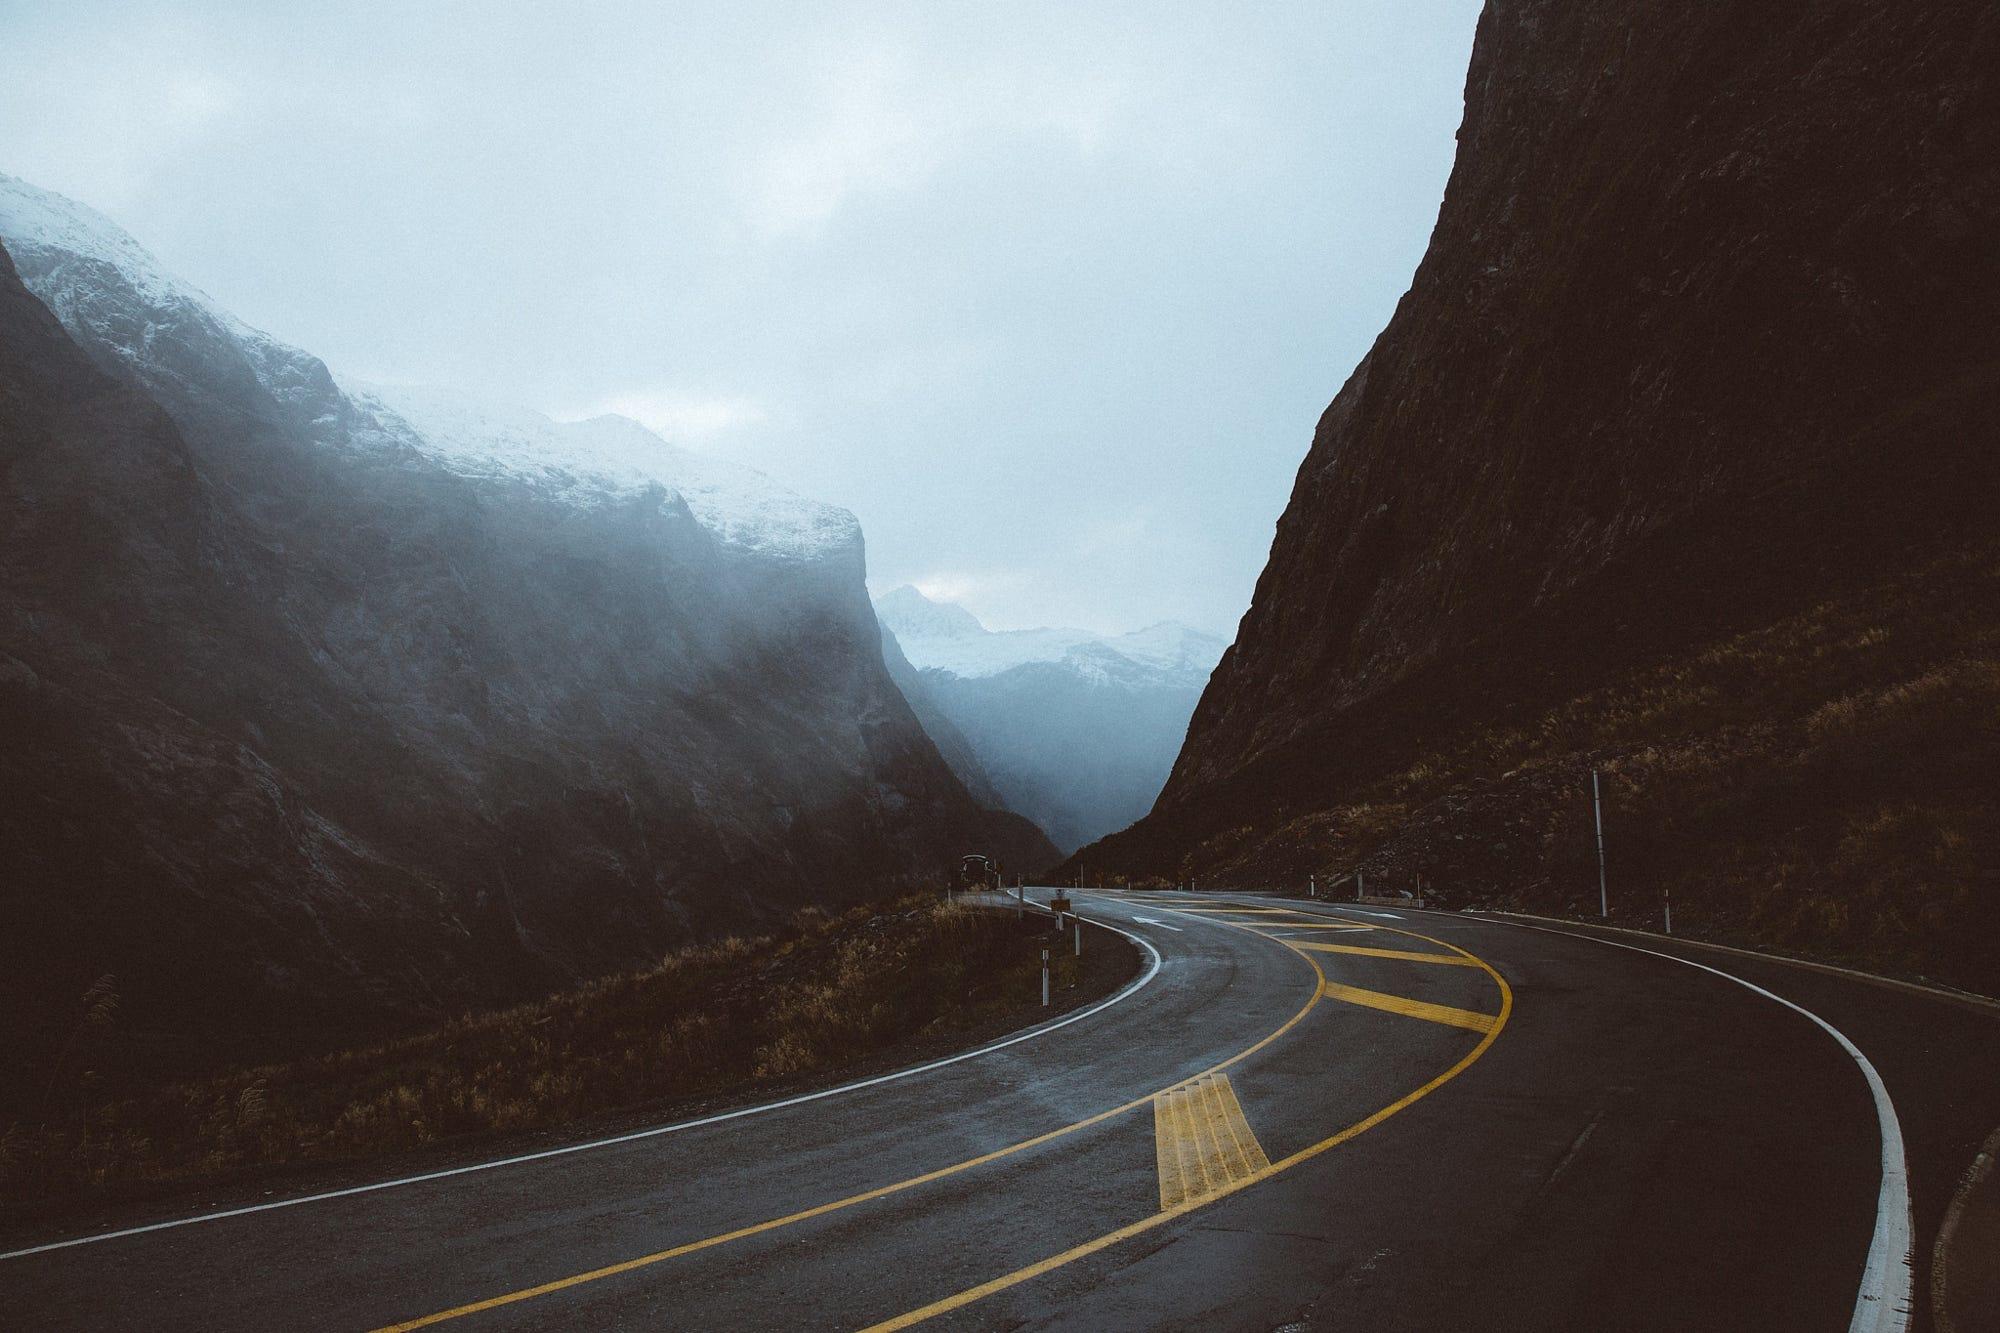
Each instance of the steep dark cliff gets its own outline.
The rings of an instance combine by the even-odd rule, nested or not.
[[[1984,2],[1886,5],[1755,0],[1665,8],[1612,0],[1491,0],[1477,30],[1456,163],[1429,250],[1396,314],[1320,421],[1249,612],[1199,708],[1170,782],[1148,820],[1080,855],[1085,864],[1128,874],[1287,877],[1381,860],[1470,900],[1523,891],[1548,903],[1570,894],[1566,814],[1591,763],[1625,763],[1630,818],[1671,784],[1635,756],[1647,746],[1732,745],[1759,726],[1799,725],[1798,745],[1766,757],[1770,773],[1795,766],[1819,709],[1991,653],[1989,596],[2000,391],[2000,12]],[[1879,782],[1765,793],[1765,813],[1824,856],[1910,793],[1878,771]],[[1849,660],[1793,622],[1830,607],[1865,618],[1932,602],[1941,610]],[[1967,703],[1969,756],[1940,766],[1980,796],[1937,831],[1947,845],[1982,844],[1975,814],[1992,801],[1993,739]],[[1992,912],[1994,862],[1982,852],[1930,885],[1951,902],[1925,930]],[[1741,638],[1789,625],[1794,655],[1774,651],[1739,680],[1711,680],[1698,668]],[[1814,945],[1875,947],[1770,924],[1765,933]],[[1701,718],[1662,699],[1681,688],[1714,695]],[[1444,815],[1469,802],[1511,810],[1482,824]],[[1650,909],[1670,872],[1634,869]],[[1654,832],[1698,830],[1662,806]],[[1754,860],[1772,851],[1733,834],[1729,844]],[[1822,830],[1802,808],[1843,806]],[[1923,961],[1905,930],[1899,960]]]
[[[160,1037],[304,1026],[345,1031],[475,1002],[513,997],[644,961],[676,943],[943,876],[968,847],[1047,848],[1031,827],[979,809],[940,758],[885,671],[853,519],[753,479],[698,474],[683,488],[461,457],[377,400],[343,391],[318,360],[242,327],[160,273],[122,233],[74,206],[1,177],[0,217],[23,258],[0,260],[0,848],[0,1001],[28,1068],[65,1034],[76,997],[101,973],[116,976],[124,1023]],[[562,428],[548,430],[636,432],[615,420]],[[492,422],[465,427],[480,448]]]

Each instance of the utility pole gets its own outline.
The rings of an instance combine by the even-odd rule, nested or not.
[[[1607,885],[1605,844],[1603,826],[1601,793],[1598,770],[1593,766],[1592,775],[1592,787],[1600,878],[1600,918],[1608,918],[1608,889]]]

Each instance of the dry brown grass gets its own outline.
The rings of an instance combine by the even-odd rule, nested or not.
[[[1844,595],[1769,625],[1609,682],[1525,720],[1461,733],[1347,795],[1347,803],[1296,817],[1259,837],[1242,830],[1199,847],[1188,864],[1224,884],[1290,884],[1366,865],[1372,880],[1405,888],[1419,871],[1451,902],[1596,913],[1596,860],[1588,792],[1591,768],[1603,772],[1615,915],[1635,924],[1659,925],[1663,898],[1671,893],[1677,929],[2000,991],[2000,552],[1987,546]]]
[[[612,1111],[743,1092],[822,1076],[903,1043],[957,1032],[1038,1003],[1040,935],[1024,934],[1011,915],[973,910],[924,897],[854,909],[838,917],[808,910],[778,935],[682,948],[649,970],[610,977],[532,1004],[457,1018],[423,1035],[308,1060],[246,1068],[99,1102],[72,1071],[38,1122],[0,1126],[0,1192],[17,1201],[216,1176],[278,1164],[351,1160],[463,1138],[509,1134],[561,1125]],[[86,997],[83,1024],[98,1023],[110,985]],[[1057,986],[1075,981],[1076,960],[1058,950]]]

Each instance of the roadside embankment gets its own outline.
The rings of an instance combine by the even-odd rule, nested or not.
[[[0,1128],[0,1188],[8,1223],[41,1222],[96,1206],[205,1188],[204,1199],[304,1177],[377,1170],[391,1156],[400,1168],[514,1143],[570,1137],[823,1087],[964,1049],[1110,995],[1139,973],[1139,951],[1116,933],[1089,926],[1081,957],[1049,916],[944,902],[926,895],[858,907],[838,916],[807,910],[777,934],[681,949],[643,972],[620,974],[514,1008],[463,1015],[423,1034],[311,1059],[260,1065],[93,1102],[87,1082],[53,1101],[45,1120]],[[1042,949],[1051,954],[1052,1004],[1041,1006]]]

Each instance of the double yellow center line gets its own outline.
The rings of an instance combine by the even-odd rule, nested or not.
[[[1337,952],[1336,946],[1282,942],[1313,969],[1315,984],[1305,1004],[1277,1028],[1253,1044],[1183,1082],[1020,1142],[926,1173],[755,1224],[384,1327],[375,1333],[402,1333],[494,1309],[632,1271],[912,1189],[1045,1144],[1153,1103],[1161,1183],[1161,1211],[1026,1267],[876,1325],[863,1333],[883,1333],[917,1324],[1101,1250],[1291,1168],[1368,1130],[1444,1085],[1485,1054],[1512,1012],[1512,990],[1492,966],[1455,946],[1407,931],[1381,928],[1435,945],[1487,973],[1500,990],[1501,1008],[1494,1016],[1430,1005],[1432,1010],[1479,1020],[1479,1024],[1417,1011],[1423,1003],[1405,1000],[1397,1011],[1482,1032],[1482,1040],[1454,1065],[1414,1091],[1335,1134],[1274,1163],[1256,1141],[1224,1071],[1264,1049],[1293,1029],[1324,997],[1362,1003],[1354,989],[1331,984],[1310,951]],[[1217,924],[1264,934],[1243,923],[1217,919]],[[1285,909],[1252,909],[1259,915],[1281,915]],[[1266,921],[1258,923],[1277,930],[1289,923]],[[1428,961],[1447,961],[1443,955],[1417,955]],[[1174,1183],[1169,1185],[1169,1142]]]

